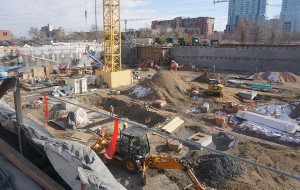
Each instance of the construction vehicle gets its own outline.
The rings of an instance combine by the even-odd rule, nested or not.
[[[183,65],[179,66],[179,64],[173,60],[172,59],[171,64],[169,68],[169,72],[171,70],[178,71],[181,67],[182,69]]]
[[[167,44],[174,44],[174,38],[170,37],[169,37],[165,40],[167,40]]]
[[[72,68],[71,76],[74,77],[79,76],[83,76],[83,69],[81,68]]]
[[[198,37],[193,37],[192,40],[192,46],[199,46],[200,44],[200,38]]]
[[[169,158],[158,155],[150,154],[150,147],[148,137],[145,129],[134,127],[130,127],[120,132],[120,136],[118,140],[115,152],[113,156],[112,161],[122,164],[125,169],[130,173],[135,174],[141,172],[141,177],[140,182],[142,185],[146,185],[146,177],[145,172],[146,168],[159,169],[176,169],[184,171],[188,176],[191,180],[196,190],[203,190],[204,186],[198,181],[192,168],[188,166],[185,162],[177,158]],[[98,155],[107,148],[110,141],[112,137],[108,132],[104,131],[99,131],[98,134],[100,137],[98,141],[91,147]],[[104,155],[102,159],[104,163],[108,163]]]
[[[155,38],[154,43],[159,45],[163,43],[161,39],[162,38]]]
[[[216,79],[209,79],[208,83],[208,87],[206,93],[209,95],[213,94],[214,95],[218,95],[219,97],[223,97],[223,91],[224,87],[221,83],[220,85],[220,81]]]
[[[219,47],[220,45],[220,44],[219,40],[211,40],[210,43],[213,47]]]
[[[179,46],[185,46],[186,44],[185,38],[178,38],[178,42],[177,42]]]

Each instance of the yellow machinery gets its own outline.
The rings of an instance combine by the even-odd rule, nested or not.
[[[123,165],[124,168],[129,172],[134,174],[142,171],[142,176],[139,182],[143,185],[147,184],[146,183],[146,177],[145,173],[146,167],[152,168],[163,169],[176,169],[184,171],[188,176],[191,180],[196,190],[203,190],[204,186],[200,183],[196,177],[192,168],[179,159],[175,158],[169,158],[161,156],[150,154],[150,147],[146,130],[139,128],[132,127],[124,130],[120,133],[120,137],[118,140],[116,149],[112,160]],[[98,141],[91,147],[97,154],[99,154],[108,147],[111,137],[107,132],[100,131],[98,134],[100,137]],[[103,155],[102,160],[106,163],[107,161]]]
[[[208,86],[206,93],[209,95],[214,94],[212,95],[217,95],[221,97],[223,97],[223,92],[224,86],[221,84],[220,84],[219,80],[215,79],[209,79]]]
[[[103,0],[103,14],[104,36],[104,66],[109,69],[106,70],[110,72],[115,72],[120,71],[122,70],[121,57],[121,43],[120,12],[120,0]]]
[[[83,69],[81,68],[72,68],[71,76],[83,76]]]

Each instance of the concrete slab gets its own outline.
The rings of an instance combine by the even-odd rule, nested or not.
[[[195,134],[188,138],[188,139],[200,144],[201,144],[201,145],[206,147],[212,143],[212,137],[213,136],[202,133],[197,133]]]

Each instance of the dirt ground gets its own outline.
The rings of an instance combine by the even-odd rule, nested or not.
[[[205,95],[204,92],[207,87],[206,80],[210,77],[221,77],[226,80],[238,75],[234,73],[219,72],[208,75],[202,72],[184,71],[174,72],[164,71],[151,79],[146,79],[139,81],[135,81],[135,84],[117,89],[122,91],[120,95],[110,95],[109,89],[99,89],[95,92],[77,96],[81,104],[89,108],[102,109],[108,110],[110,105],[114,104],[117,114],[149,126],[150,127],[157,127],[165,124],[171,119],[177,116],[184,120],[184,124],[174,132],[174,135],[185,139],[198,132],[203,132],[207,134],[215,134],[220,131],[217,126],[212,120],[215,111],[221,110],[221,102],[229,101],[247,106],[249,110],[253,109],[261,104],[291,102],[291,101],[300,100],[300,85],[297,76],[284,74],[283,82],[273,86],[287,93],[267,92],[259,92],[259,94],[267,98],[256,101],[254,107],[249,106],[238,98],[235,94],[246,89],[233,87],[225,86],[223,99]],[[241,135],[232,135],[236,137],[237,142],[235,147],[227,152],[259,163],[264,165],[285,171],[300,176],[300,148],[293,148],[281,146],[257,139],[253,138],[245,138]],[[271,172],[267,170],[239,162],[245,171],[242,175],[228,179],[220,189],[300,189],[300,182],[296,180]],[[188,178],[183,172],[179,172],[175,170],[159,171],[155,170],[147,170],[147,185],[144,187],[138,185],[138,175],[131,175],[117,165],[108,165],[110,170],[119,182],[129,189],[137,190],[140,189],[182,189],[191,184]],[[149,133],[151,149],[151,153],[164,152],[169,156],[174,154],[164,148],[166,139],[163,137]],[[134,97],[131,93],[134,86],[139,83],[142,86],[152,88],[153,94],[140,98]],[[35,120],[43,124],[43,107],[36,109],[24,109],[24,112]],[[154,99],[166,99],[168,103],[167,108],[161,109],[150,106],[150,112],[146,111],[143,106],[146,102],[149,106]],[[192,106],[196,106],[201,107],[205,101],[211,104],[209,113],[191,113],[188,109]],[[32,92],[22,92],[24,101],[32,101],[38,99],[40,91]],[[62,137],[70,133],[50,126],[48,130],[57,136]],[[260,74],[252,83],[266,83],[266,78],[264,74]],[[191,89],[199,89],[199,99],[191,99]],[[154,71],[141,72],[141,77],[157,73]],[[11,94],[7,94],[6,99],[13,106]],[[294,112],[293,117],[298,118],[300,113]],[[145,122],[148,116],[153,119],[149,122]],[[207,151],[202,150],[201,154],[208,154]],[[246,76],[243,72],[237,76]],[[207,189],[215,187],[205,185]],[[231,127],[224,130],[231,131]],[[52,90],[49,88],[41,91]],[[299,110],[299,106],[295,109]]]

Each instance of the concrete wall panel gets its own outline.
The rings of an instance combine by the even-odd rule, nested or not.
[[[256,71],[256,69],[259,71],[269,71],[292,72],[300,75],[300,47],[224,47],[216,48],[210,47],[188,46],[175,46],[171,51],[172,58],[177,62],[181,64],[189,64],[196,65],[213,68],[214,66],[218,69],[225,70],[239,70]]]

